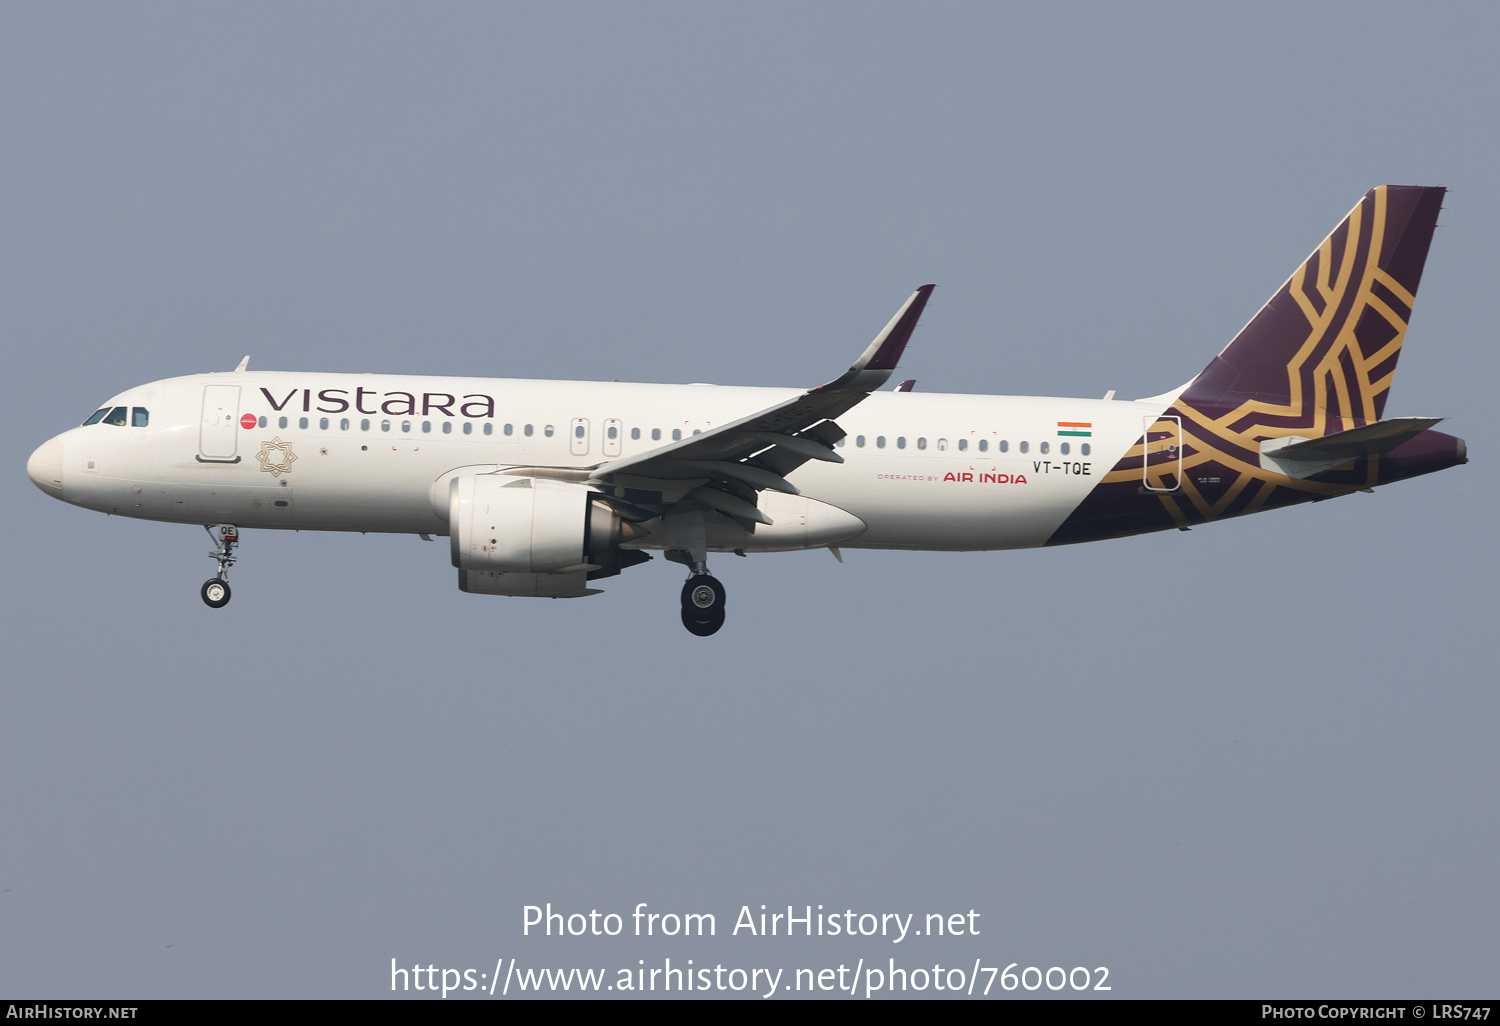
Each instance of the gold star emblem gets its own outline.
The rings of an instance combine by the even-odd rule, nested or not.
[[[284,441],[275,436],[272,440],[262,442],[260,451],[255,454],[255,458],[260,462],[262,471],[269,472],[276,478],[290,471],[290,465],[298,458],[292,450],[293,443]]]

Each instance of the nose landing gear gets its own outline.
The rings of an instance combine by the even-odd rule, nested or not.
[[[201,590],[202,599],[210,608],[219,608],[227,604],[231,595],[231,591],[227,581],[219,578],[212,578],[204,583]]]
[[[233,553],[239,541],[237,527],[233,525],[221,524],[214,527],[204,526],[215,543],[215,549],[208,554],[218,562],[218,571],[215,577],[205,582],[201,589],[201,596],[206,605],[212,608],[221,608],[229,602],[231,595],[231,590],[225,575],[236,559]]]

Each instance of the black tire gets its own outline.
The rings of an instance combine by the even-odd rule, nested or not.
[[[689,632],[697,636],[704,637],[712,635],[722,627],[725,621],[725,615],[721,606],[716,613],[710,614],[707,619],[698,619],[685,608],[682,613],[682,622]]]
[[[722,624],[726,595],[723,584],[711,575],[696,575],[689,578],[684,584],[681,595],[681,600],[684,617],[693,619],[701,623],[710,622],[715,615]]]
[[[220,608],[224,606],[230,601],[231,591],[227,581],[220,578],[214,578],[205,582],[201,590],[201,596],[206,605],[212,608]]]

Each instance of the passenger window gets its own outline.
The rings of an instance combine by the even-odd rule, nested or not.
[[[412,427],[411,421],[403,421],[401,425],[401,430],[403,434],[410,434]]]
[[[278,427],[283,429],[287,428],[289,421],[284,415],[278,419]],[[306,428],[306,422],[304,418],[302,426]]]
[[[1021,441],[1019,444],[1019,451],[1024,454],[1029,451],[1029,443],[1026,441]]]
[[[937,440],[937,447],[938,451],[946,451],[948,447],[947,439],[941,438]]]
[[[585,431],[584,427],[580,424],[575,427],[575,438],[581,439],[584,437]],[[610,428],[611,433],[610,437],[613,437],[613,428]]]
[[[299,419],[299,428],[304,430],[308,428],[310,423],[309,418],[303,417]],[[327,426],[327,419],[322,417],[322,425],[325,430]]]
[[[348,431],[350,425],[350,421],[346,418],[342,418],[340,421],[340,430]]]
[[[958,439],[957,446],[959,451],[966,451],[968,447],[968,439]]]
[[[463,434],[467,435],[472,433],[472,422],[468,422],[466,421],[463,425]]]
[[[319,419],[319,426],[320,430],[328,430],[330,426],[330,422],[328,418],[324,417]],[[306,426],[305,421],[303,426]]]
[[[444,421],[442,427],[442,432],[445,434],[450,434],[452,430],[452,423],[449,421]]]
[[[672,433],[672,439],[675,441],[680,440],[682,436],[682,433],[680,429],[674,429]]]
[[[1060,443],[1060,453],[1067,456],[1070,452],[1070,445],[1068,442]]]
[[[917,450],[925,450],[927,447],[927,442],[924,436],[917,439]]]
[[[1049,452],[1050,442],[1044,441],[1039,444],[1039,450],[1041,454],[1046,454]]]
[[[651,431],[651,440],[661,440],[661,428],[653,428]]]
[[[431,433],[431,421],[422,421],[422,433]]]
[[[1008,451],[1008,440],[1000,440],[998,443],[998,450],[1003,453]]]
[[[361,419],[360,424],[360,428],[362,431],[366,431],[370,430],[371,423],[369,419]]]
[[[490,435],[493,431],[493,424],[488,422],[484,424],[483,431],[484,435]]]
[[[554,426],[549,424],[544,427],[544,435],[549,438],[554,436]]]
[[[906,446],[906,440],[904,436],[900,436],[897,440],[897,449],[904,449]]]
[[[865,436],[861,435],[857,435],[855,443],[857,447],[864,447],[866,442]]]
[[[98,423],[110,412],[110,408],[105,407],[98,410],[85,421],[83,426],[92,425]]]
[[[146,427],[149,423],[149,413],[146,408],[138,407],[132,407],[132,425],[136,427]]]
[[[527,437],[531,437],[533,434],[533,425],[528,424],[524,426],[523,434]]]
[[[877,448],[885,448],[886,440],[885,436],[877,436],[875,444]]]
[[[607,430],[607,438],[614,441],[618,436],[618,428],[614,426],[610,426]]]
[[[1087,456],[1091,454],[1091,448],[1090,443],[1081,443],[1081,455]]]
[[[391,429],[391,422],[388,420],[381,420],[381,430],[388,433]]]
[[[262,428],[267,427],[268,422],[266,416],[262,416],[258,418],[258,426]]]
[[[513,435],[513,424],[506,423],[503,430],[504,435],[508,437]]]
[[[980,439],[977,444],[979,451],[984,452],[988,451],[988,439]]]
[[[641,432],[640,428],[636,427],[631,429],[631,440],[639,440],[641,436]]]

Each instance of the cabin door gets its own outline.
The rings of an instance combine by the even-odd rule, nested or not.
[[[1165,493],[1177,491],[1181,487],[1182,473],[1182,442],[1181,419],[1177,416],[1163,416],[1157,418],[1143,417],[1144,452],[1143,465],[1143,486],[1148,491]]]
[[[237,443],[240,427],[238,423],[238,410],[241,387],[237,385],[206,385],[204,389],[200,430],[200,448],[198,458],[199,462],[238,462]]]

